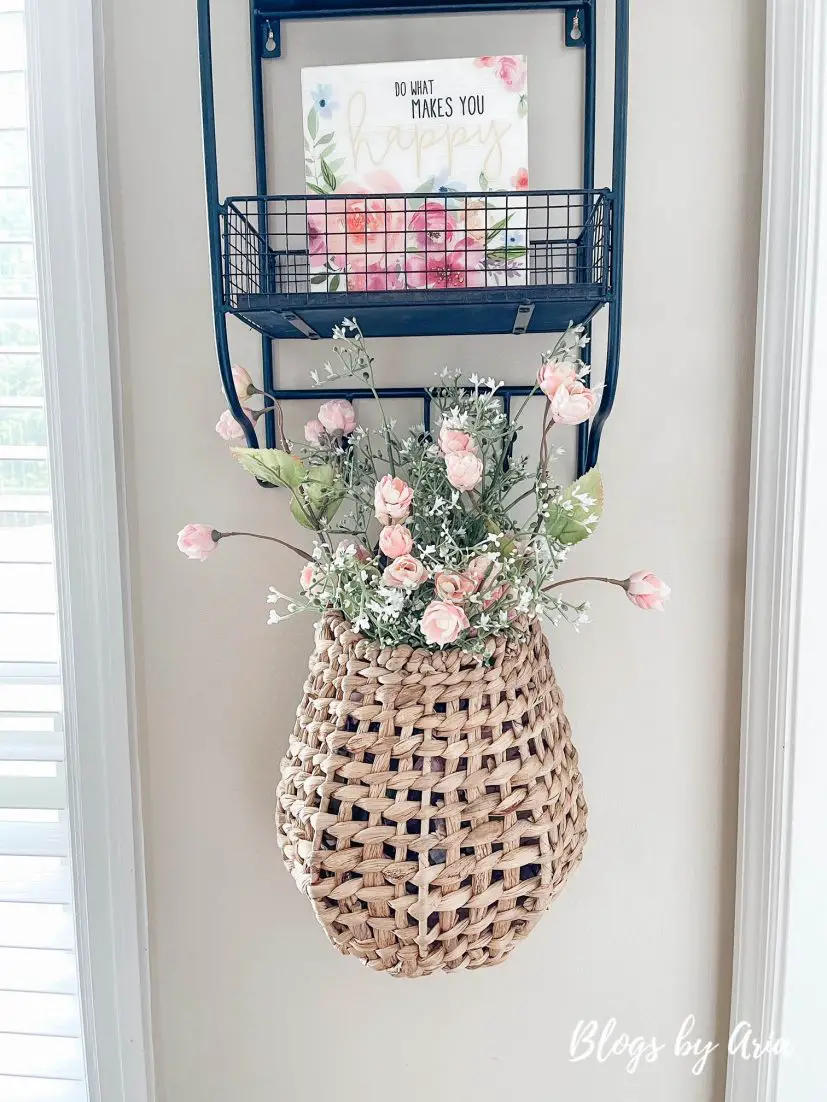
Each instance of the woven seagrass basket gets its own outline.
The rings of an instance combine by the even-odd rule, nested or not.
[[[498,637],[490,641],[491,664],[461,651],[379,647],[360,636],[336,613],[317,624],[316,643],[288,751],[282,763],[276,814],[279,844],[286,864],[331,941],[372,968],[407,977],[499,964],[531,930],[581,859],[586,836],[587,810],[574,746],[543,633],[535,622],[525,644]]]

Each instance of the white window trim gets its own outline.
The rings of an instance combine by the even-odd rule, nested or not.
[[[135,730],[125,541],[123,535],[112,367],[116,361],[107,307],[108,218],[98,145],[99,117],[96,107],[96,74],[100,74],[101,21],[97,0],[65,0],[57,4],[28,0],[27,34],[30,45],[29,95],[43,358],[49,433],[61,634],[74,894],[77,912],[81,1000],[90,1102],[148,1102],[152,1097],[146,909],[137,762],[132,734]]]
[[[827,764],[823,695],[827,597],[822,576],[827,531],[822,500],[827,456],[827,186],[827,22],[823,0],[767,0],[767,36],[764,200],[755,387],[741,761],[737,898],[731,1023],[749,1022],[757,1039],[785,1038],[795,1047],[791,1056],[748,1061],[735,1054],[729,1059],[726,1102],[770,1102],[821,1097],[824,1088],[823,1049],[827,968],[822,919],[827,908],[827,866],[822,855],[827,832],[827,802],[822,793]]]

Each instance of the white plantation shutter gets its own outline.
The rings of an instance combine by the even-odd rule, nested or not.
[[[25,0],[0,0],[0,1102],[86,1102],[67,815],[67,791],[47,441],[39,329],[27,115]]]

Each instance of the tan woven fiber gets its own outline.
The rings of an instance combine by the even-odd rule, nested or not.
[[[307,894],[328,937],[343,953],[355,956],[373,968],[408,977],[499,964],[519,940],[526,937],[582,857],[587,814],[575,750],[542,630],[535,622],[525,644],[499,637],[490,641],[491,665],[460,651],[380,647],[359,635],[336,613],[317,624],[316,645],[278,787],[276,820],[283,857],[301,891]]]

